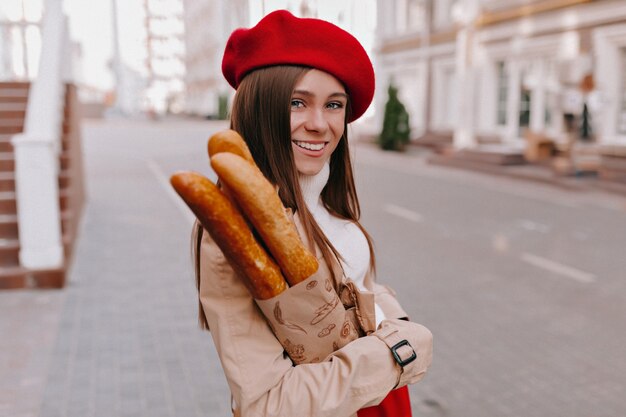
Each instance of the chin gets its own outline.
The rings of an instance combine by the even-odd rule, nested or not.
[[[323,167],[323,164],[317,165],[319,164],[302,164],[304,165],[296,166],[296,167],[299,173],[303,175],[315,175],[321,171]]]

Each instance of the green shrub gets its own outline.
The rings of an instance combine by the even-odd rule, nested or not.
[[[410,139],[410,132],[409,115],[405,107],[398,97],[398,89],[391,82],[388,89],[388,100],[385,106],[383,124],[383,128],[378,142],[382,149],[389,150],[395,150],[402,151]]]
[[[220,94],[218,97],[218,119],[221,120],[226,120],[228,117],[228,95],[224,94]]]

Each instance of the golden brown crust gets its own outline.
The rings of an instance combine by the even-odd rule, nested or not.
[[[279,294],[286,289],[287,285],[278,266],[256,240],[242,215],[216,185],[202,175],[194,172],[180,172],[173,175],[170,180],[173,187],[194,213],[200,222],[223,252],[226,258],[243,279],[246,286],[253,297],[261,300],[271,298]]]
[[[218,153],[227,152],[238,155],[250,162],[256,165],[249,149],[243,138],[235,131],[231,129],[220,131],[210,137],[207,145],[209,158]],[[222,183],[220,186],[223,192],[231,201],[239,211],[241,211],[227,186]]]
[[[235,131],[230,129],[228,130],[224,130],[216,133],[211,136],[208,142],[208,149],[209,157],[221,152],[229,152],[240,156],[250,162],[254,163],[254,160],[248,147],[243,138]]]
[[[211,165],[223,183],[227,185],[243,212],[259,234],[269,251],[280,267],[288,283],[292,286],[303,281],[317,271],[318,267],[317,259],[303,244],[294,225],[288,217],[281,201],[274,187],[262,174],[257,167],[239,156],[228,152],[215,154],[211,159]]]

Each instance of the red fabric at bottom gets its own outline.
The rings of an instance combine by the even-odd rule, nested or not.
[[[404,385],[404,387],[391,391],[379,405],[365,408],[362,409],[357,412],[358,417],[412,417],[411,406],[409,396],[408,387]]]

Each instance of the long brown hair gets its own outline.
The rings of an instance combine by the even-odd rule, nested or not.
[[[278,187],[280,197],[284,205],[297,213],[304,229],[305,236],[310,244],[319,247],[326,263],[329,264],[342,258],[325,235],[307,208],[300,187],[291,144],[290,105],[292,94],[296,84],[311,68],[296,66],[274,66],[256,70],[246,75],[237,89],[231,112],[231,128],[238,132],[245,140],[258,166],[268,180]],[[340,218],[352,221],[361,229],[367,240],[370,253],[370,271],[375,272],[375,260],[372,239],[360,223],[360,207],[355,187],[348,143],[347,121],[345,122],[344,133],[330,159],[330,172],[328,181],[321,194],[322,201],[328,211]],[[200,285],[200,251],[202,236],[202,227],[197,223],[192,238],[197,289]],[[199,319],[201,328],[209,329],[200,304]],[[350,105],[349,100],[346,110],[346,121],[349,117]]]

